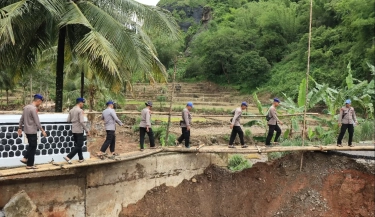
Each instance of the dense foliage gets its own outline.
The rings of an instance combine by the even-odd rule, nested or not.
[[[298,91],[298,85],[305,76],[307,59],[307,49],[309,14],[309,0],[269,0],[260,1],[232,0],[228,1],[212,0],[200,1],[178,0],[161,0],[159,5],[166,7],[171,6],[177,8],[172,12],[177,19],[185,22],[189,19],[178,9],[184,5],[193,9],[200,6],[210,7],[214,18],[206,24],[201,24],[198,28],[192,24],[185,37],[192,40],[185,44],[184,49],[188,51],[189,55],[185,72],[185,78],[209,79],[222,84],[228,84],[246,92],[252,92],[258,88],[280,94],[282,92],[297,95]],[[326,83],[333,87],[341,87],[346,76],[346,65],[351,62],[353,76],[361,80],[369,80],[373,78],[366,63],[374,64],[375,57],[374,32],[375,21],[374,0],[313,0],[313,14],[311,56],[311,74],[318,83]]]
[[[163,36],[167,38],[177,39],[179,34],[175,20],[165,11],[157,7],[147,6],[132,0],[107,1],[103,0],[72,1],[60,0],[1,0],[0,5],[0,72],[22,77],[27,71],[34,70],[46,56],[51,56],[48,68],[56,64],[55,100],[56,106],[56,111],[61,112],[63,108],[64,71],[74,68],[71,72],[81,75],[83,82],[86,73],[93,74],[96,78],[104,81],[107,86],[128,84],[133,74],[146,74],[150,80],[154,80],[153,74],[166,77],[166,70],[157,57],[156,50],[149,36]],[[8,93],[7,82],[1,80],[0,89],[5,89]],[[81,90],[82,98],[85,92]],[[81,87],[85,86],[82,81]]]

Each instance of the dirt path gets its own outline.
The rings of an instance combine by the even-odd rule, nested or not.
[[[272,216],[287,217],[291,216],[306,217],[316,216],[329,217],[350,217],[355,216],[362,217],[375,216],[375,176],[369,172],[375,168],[369,169],[349,158],[319,153],[306,153],[303,170],[299,172],[300,154],[289,155],[272,163],[258,163],[250,169],[237,173],[232,173],[224,169],[213,166],[206,169],[205,173],[190,180],[186,180],[175,188],[163,186],[152,189],[137,203],[124,208],[119,217],[156,216],[198,216],[202,217],[221,216],[260,216],[265,217]]]

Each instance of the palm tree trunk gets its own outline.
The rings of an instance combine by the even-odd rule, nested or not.
[[[82,71],[81,74],[81,97],[84,98],[84,71]]]
[[[30,75],[30,104],[33,100],[33,94],[32,91],[33,93],[32,87],[33,89],[32,75],[31,73]]]
[[[9,89],[6,89],[6,96],[7,106],[9,106]]]
[[[56,86],[55,111],[58,112],[62,112],[63,100],[63,83],[64,71],[63,73],[64,65],[64,55],[65,45],[66,31],[66,27],[62,27],[59,31],[59,35],[57,53],[56,75]]]

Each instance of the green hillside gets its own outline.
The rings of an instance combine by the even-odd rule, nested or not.
[[[179,66],[180,78],[187,80],[209,80],[220,84],[234,86],[243,92],[249,93],[259,89],[277,94],[284,92],[292,95],[297,93],[298,85],[305,76],[307,66],[307,58],[309,11],[309,0],[277,0],[259,1],[233,0],[229,1],[207,0],[185,0],[181,1],[171,0],[161,0],[158,6],[170,10],[180,25],[185,25],[190,22],[191,26],[184,34],[184,42],[181,47],[177,46],[173,49],[179,49],[185,53]],[[341,86],[347,75],[347,64],[351,63],[353,77],[362,80],[369,80],[373,79],[369,69],[367,63],[374,65],[375,56],[374,33],[375,18],[374,13],[374,0],[314,0],[311,54],[311,74],[318,83],[326,83],[333,87]],[[209,10],[212,15],[208,22],[195,22],[186,12],[199,10],[204,7]],[[167,66],[171,66],[168,55],[156,44],[160,56],[164,56],[164,62]]]

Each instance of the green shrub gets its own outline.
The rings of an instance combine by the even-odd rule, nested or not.
[[[167,141],[165,141],[167,130],[167,125],[168,124],[164,123],[160,126],[156,127],[153,128],[154,136],[154,138],[159,140],[162,147],[163,146],[171,146],[175,145],[174,143],[177,138],[176,135],[172,134],[171,132],[169,133]]]
[[[299,137],[298,139],[286,140],[285,139],[282,143],[281,141],[281,146],[302,146],[302,141]]]
[[[355,131],[358,130],[360,131],[359,140],[362,141],[373,140],[374,138],[375,132],[374,127],[374,122],[375,121],[371,120],[372,121],[366,120],[355,128]]]
[[[248,129],[246,129],[245,132],[245,137],[247,140],[251,140],[252,136],[252,134],[250,130]]]
[[[268,153],[268,159],[270,160],[274,160],[282,157],[286,155],[288,153],[286,152],[270,152],[272,153]]]
[[[140,112],[141,111],[143,110],[145,106],[143,105],[138,105],[136,108],[136,110]]]
[[[241,171],[248,168],[251,168],[251,163],[241,155],[233,155],[229,160],[228,164],[228,168],[232,171]]]
[[[225,141],[229,141],[230,140],[230,136],[228,135],[224,135],[223,138]]]
[[[132,126],[132,131],[135,132],[139,132],[139,124],[141,120],[141,117],[137,117],[136,120],[135,124]]]

